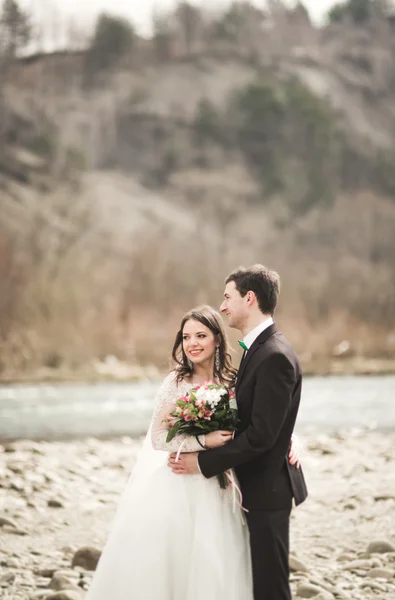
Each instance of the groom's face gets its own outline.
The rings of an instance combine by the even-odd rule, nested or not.
[[[230,327],[240,329],[246,317],[246,298],[242,297],[236,287],[235,282],[232,281],[228,283],[227,282],[224,293],[224,300],[220,307],[220,311],[228,316],[228,323]]]

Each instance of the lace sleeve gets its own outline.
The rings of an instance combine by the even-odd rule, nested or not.
[[[166,439],[168,432],[168,425],[162,421],[174,409],[177,399],[186,391],[181,389],[184,384],[177,385],[174,373],[170,373],[165,379],[156,396],[156,405],[152,422],[151,436],[153,448],[159,450],[170,452],[177,452],[182,444],[182,452],[192,452],[204,450],[194,436],[189,436],[177,434],[170,443],[166,443]],[[203,446],[204,444],[204,434],[198,438]]]

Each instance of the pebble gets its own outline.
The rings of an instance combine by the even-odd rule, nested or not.
[[[58,573],[55,573],[48,586],[51,589],[59,591],[64,590],[70,590],[79,591],[79,589],[69,578],[62,575]]]
[[[19,568],[20,566],[20,562],[17,560],[13,558],[8,558],[8,559],[1,561],[0,565],[5,567],[12,568]]]
[[[357,559],[345,564],[342,568],[349,571],[354,570],[367,570],[373,567],[371,560]]]
[[[9,573],[7,573],[0,578],[0,587],[6,587],[9,585],[13,584],[15,581],[16,577],[15,573],[11,572]]]
[[[308,572],[308,567],[301,561],[294,556],[290,555],[289,560],[289,565],[291,572]]]
[[[101,555],[101,551],[97,549],[90,547],[81,547],[74,555],[72,561],[72,567],[80,566],[81,567],[88,571],[95,571],[99,560]]]
[[[395,550],[395,546],[387,541],[377,540],[379,541],[374,541],[370,543],[367,549],[367,552],[371,554],[376,553],[382,554],[383,553],[394,552]]]
[[[72,590],[64,590],[57,592],[48,596],[47,596],[45,600],[81,600],[83,593],[81,589],[79,593],[78,591]]]
[[[2,529],[6,532],[15,535],[24,536],[28,535],[28,532],[25,530],[13,527],[14,526],[11,527],[7,525],[4,525]]]
[[[355,558],[353,554],[347,553],[343,553],[339,555],[336,560],[340,562],[352,561]]]
[[[64,508],[64,506],[63,502],[58,499],[49,499],[47,503],[48,507],[53,508]]]
[[[367,572],[367,577],[384,579],[389,580],[390,580],[394,579],[395,575],[395,571],[389,570],[391,569],[381,568],[374,568]]]
[[[0,517],[0,527],[6,526],[18,529],[18,526],[15,521],[12,520],[8,518],[1,516]]]
[[[57,569],[55,568],[39,568],[34,571],[35,574],[46,578],[52,578]]]
[[[395,500],[395,495],[393,494],[382,494],[380,495],[374,496],[374,499],[376,502],[383,501],[391,500]]]
[[[80,578],[80,574],[78,571],[79,567],[76,567],[76,570],[69,569],[55,570],[57,571],[53,574],[58,576],[67,577],[66,578],[79,580]]]
[[[385,592],[387,591],[387,588],[383,585],[380,584],[376,582],[375,582],[368,581],[364,582],[359,586],[363,589],[369,588],[375,590]]]
[[[298,586],[296,591],[297,595],[303,598],[316,598],[318,594],[323,594],[322,600],[330,600],[334,597],[332,594],[324,590],[320,587],[316,585],[307,582],[303,582]]]

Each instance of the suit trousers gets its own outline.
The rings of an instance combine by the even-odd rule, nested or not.
[[[281,510],[252,510],[246,514],[250,537],[254,595],[254,600],[291,600],[291,593],[289,583],[289,540],[290,508]]]

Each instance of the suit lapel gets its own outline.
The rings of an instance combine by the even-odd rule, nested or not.
[[[265,343],[277,330],[275,324],[273,323],[260,334],[253,343],[246,354],[240,365],[237,377],[236,386],[236,392],[237,392],[247,367],[253,355],[259,347],[261,345]]]

